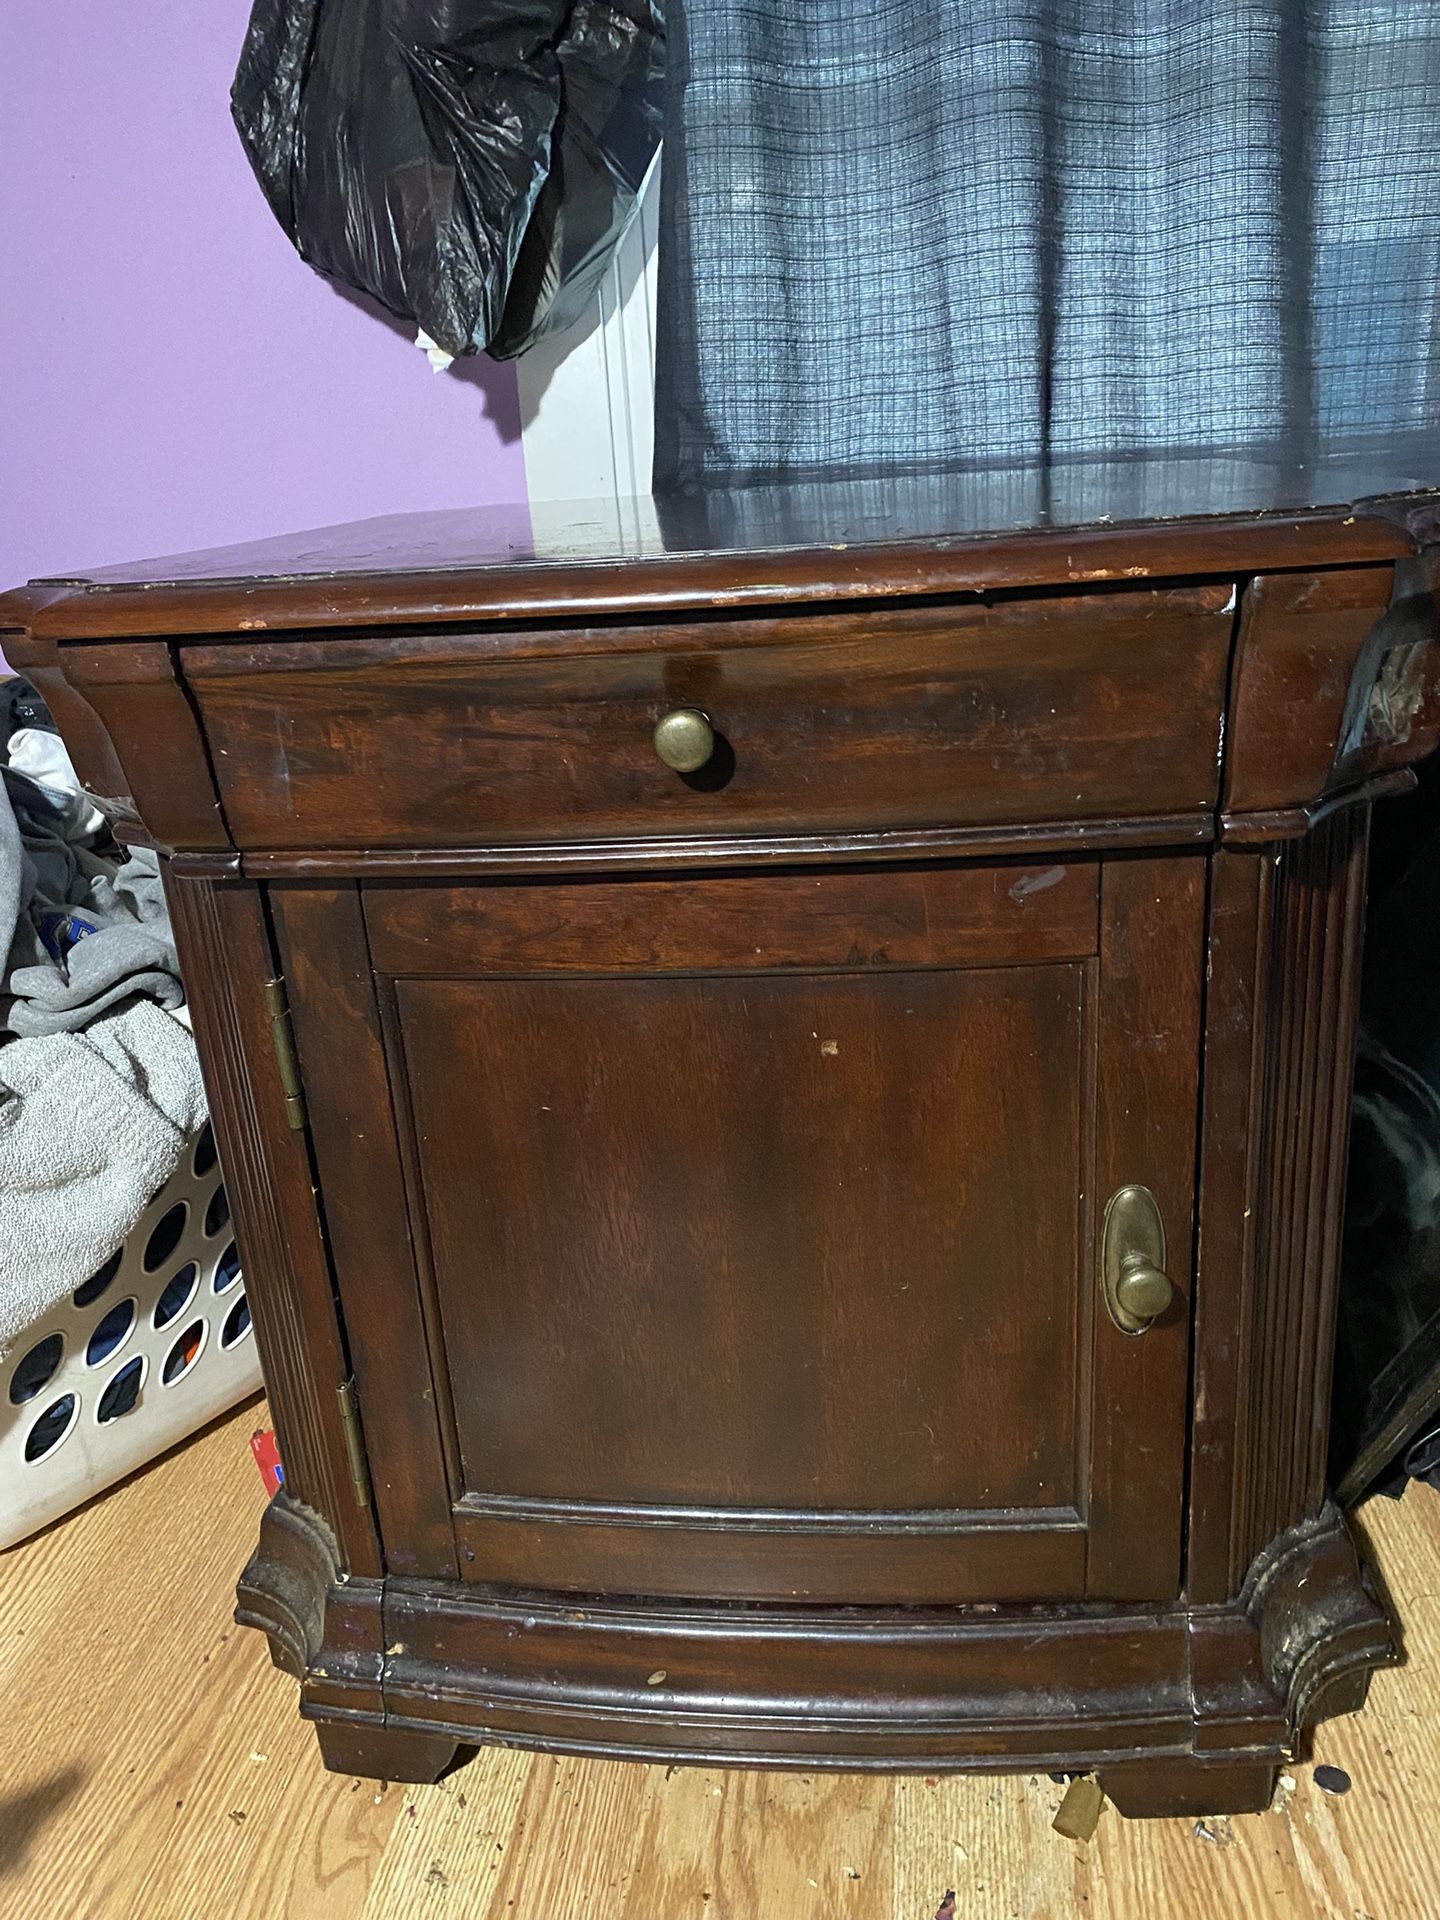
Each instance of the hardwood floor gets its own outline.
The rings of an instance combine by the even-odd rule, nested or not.
[[[1345,1767],[1355,1784],[1344,1798],[1320,1792],[1304,1763],[1269,1813],[1230,1821],[1127,1824],[1108,1808],[1088,1848],[1050,1832],[1060,1790],[1045,1778],[888,1779],[667,1770],[488,1751],[435,1788],[384,1788],[324,1774],[288,1679],[270,1668],[262,1640],[229,1624],[233,1580],[252,1542],[264,1494],[245,1443],[264,1413],[251,1406],[50,1532],[0,1558],[0,1912],[46,1920],[510,1920],[931,1920],[951,1888],[957,1914],[981,1920],[1187,1920],[1221,1914],[1243,1920],[1427,1920],[1440,1911],[1440,1495],[1414,1488],[1402,1503],[1372,1502],[1363,1516],[1404,1621],[1409,1665],[1377,1677],[1366,1714],[1321,1728],[1312,1760]]]

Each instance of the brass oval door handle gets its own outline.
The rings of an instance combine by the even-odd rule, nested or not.
[[[1151,1264],[1143,1256],[1124,1263],[1116,1282],[1116,1300],[1126,1315],[1147,1325],[1166,1310],[1175,1296],[1175,1288],[1163,1270]]]
[[[654,729],[653,740],[656,753],[662,762],[673,771],[684,774],[698,772],[711,758],[715,749],[715,734],[708,717],[697,709],[680,708],[664,715]]]
[[[1107,1308],[1116,1326],[1127,1335],[1142,1334],[1169,1308],[1177,1293],[1165,1270],[1166,1252],[1164,1226],[1154,1195],[1144,1186],[1129,1185],[1118,1190],[1107,1204],[1102,1235],[1101,1276]]]

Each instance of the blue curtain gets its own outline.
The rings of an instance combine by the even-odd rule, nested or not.
[[[1372,441],[1436,428],[1440,408],[1440,0],[932,0],[670,0],[657,398],[658,487],[904,471],[971,461],[1062,460],[1101,452],[1285,445],[1293,458],[1337,439]]]

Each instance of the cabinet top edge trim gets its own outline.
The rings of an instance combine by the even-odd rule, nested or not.
[[[728,612],[743,608],[1051,588],[1102,588],[1396,560],[1417,550],[1406,526],[1374,510],[1351,512],[1336,508],[1272,518],[1256,515],[993,534],[741,550],[647,552],[596,559],[526,555],[458,567],[420,563],[404,569],[349,562],[294,572],[174,573],[40,582],[0,599],[0,628],[22,665],[28,646],[44,641],[65,645],[122,638],[231,638],[243,644],[276,633],[346,627],[673,614],[694,608]]]

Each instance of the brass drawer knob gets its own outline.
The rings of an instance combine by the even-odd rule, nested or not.
[[[1163,1222],[1153,1194],[1141,1185],[1130,1185],[1117,1190],[1107,1206],[1102,1235],[1101,1276],[1107,1307],[1116,1326],[1125,1334],[1141,1334],[1170,1307],[1177,1291],[1164,1270],[1166,1250]]]
[[[715,748],[715,733],[706,715],[694,708],[679,708],[663,716],[654,729],[653,742],[658,757],[670,769],[683,774],[697,772],[711,759]]]

